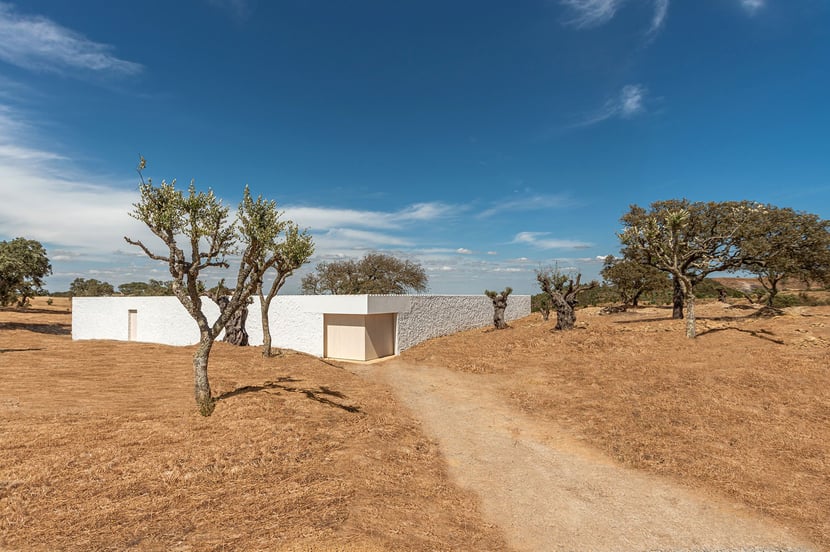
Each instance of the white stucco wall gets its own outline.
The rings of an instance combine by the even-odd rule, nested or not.
[[[478,327],[485,327],[492,324],[494,311],[492,301],[484,295],[452,296],[411,296],[411,305],[410,312],[398,315],[398,353],[428,339]],[[530,295],[509,295],[504,318],[508,321],[530,315]]]
[[[128,310],[137,310],[137,329],[136,341],[159,343],[171,345],[191,345],[199,342],[198,326],[177,298],[171,297],[77,297],[72,299],[72,336],[74,340],[97,339],[128,340]],[[219,315],[218,307],[209,299],[203,298],[203,309],[209,321],[213,322]]]
[[[491,300],[482,296],[294,296],[276,296],[272,302],[269,317],[273,347],[290,349],[318,356],[324,355],[324,313],[353,314],[397,313],[397,353],[433,337],[492,324],[493,308]],[[172,345],[192,345],[199,341],[199,332],[196,324],[176,297],[73,297],[72,337],[77,340],[97,339],[128,340],[128,319],[130,310],[136,310],[137,330],[135,340]],[[263,337],[258,297],[253,299],[246,323],[250,345],[262,345]],[[510,295],[505,316],[508,321],[527,316],[530,312],[530,296]],[[203,309],[209,321],[213,322],[218,316],[218,308],[211,300],[204,298]]]
[[[277,295],[272,301],[269,313],[269,325],[272,338],[272,347],[290,349],[318,356],[323,356],[323,313],[311,311],[310,296],[281,296]],[[249,334],[249,341],[251,345],[261,345],[263,341],[263,336],[259,301],[257,297],[249,308],[249,313],[246,327]]]

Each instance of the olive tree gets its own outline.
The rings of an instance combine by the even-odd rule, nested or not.
[[[304,294],[404,294],[411,291],[418,292],[427,290],[427,275],[421,265],[413,261],[399,259],[391,255],[379,253],[369,253],[359,260],[347,260],[317,263],[316,271],[303,277],[301,284]]]
[[[598,286],[598,282],[594,281],[587,284],[581,283],[581,274],[577,273],[575,279],[569,274],[562,271],[556,267],[541,269],[536,271],[537,280],[542,290],[549,298],[557,314],[556,330],[572,330],[576,320],[575,308],[578,303],[578,294]]]
[[[614,287],[619,294],[624,307],[637,307],[640,296],[644,293],[665,288],[670,284],[666,274],[655,268],[632,259],[620,258],[610,255],[605,258],[601,275],[606,282]]]
[[[186,194],[175,187],[176,180],[156,186],[149,180],[145,182],[141,173],[147,164],[142,157],[138,169],[140,180],[140,198],[130,215],[144,223],[164,243],[165,253],[156,253],[141,241],[124,237],[127,242],[140,248],[149,258],[166,263],[172,278],[172,291],[198,325],[200,336],[199,345],[193,358],[195,400],[200,413],[204,416],[212,415],[216,399],[212,397],[208,376],[208,360],[214,341],[230,319],[244,305],[255,291],[264,271],[270,268],[273,261],[262,255],[276,239],[278,215],[275,202],[258,199],[254,202],[246,185],[237,221],[230,221],[229,209],[211,190],[207,192],[197,191],[192,181]],[[208,268],[229,268],[227,257],[239,254],[239,266],[233,291],[216,320],[210,324],[202,309],[202,286],[198,275]]]
[[[26,306],[29,302],[29,298],[34,297],[42,288],[44,278],[52,273],[52,268],[45,249],[38,241],[20,237],[7,241],[0,241],[0,306],[6,306],[16,302],[18,306]]]
[[[675,300],[686,304],[686,335],[690,338],[695,338],[695,304],[694,287],[712,272],[735,270],[745,262],[746,256],[741,246],[760,206],[750,202],[691,202],[685,199],[654,202],[648,211],[634,204],[621,219],[625,229],[618,235],[624,247],[623,252],[624,256],[670,274],[674,282]]]
[[[268,314],[272,300],[283,286],[287,278],[308,261],[314,250],[314,244],[311,236],[305,231],[300,232],[298,226],[291,221],[280,222],[280,230],[283,234],[282,239],[271,244],[268,250],[264,252],[260,260],[264,262],[269,258],[275,259],[271,266],[274,272],[273,279],[265,294],[262,278],[257,285],[257,293],[260,299],[261,319],[263,331],[263,356],[268,357],[272,356],[272,339]]]
[[[754,274],[767,294],[766,302],[768,306],[772,306],[782,281],[791,278],[806,282],[817,281],[826,284],[830,283],[830,221],[824,220],[813,214],[768,205],[758,209],[754,214],[752,224],[747,230],[742,246],[746,259],[740,268]]]
[[[485,290],[485,295],[492,300],[494,308],[494,327],[497,329],[504,329],[508,327],[504,319],[504,315],[507,305],[508,296],[512,293],[512,288],[507,287],[500,293],[495,291]]]

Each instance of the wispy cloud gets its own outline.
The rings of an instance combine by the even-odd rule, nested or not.
[[[622,3],[622,0],[561,0],[561,4],[566,7],[570,15],[565,19],[565,23],[580,29],[596,27],[605,24],[613,18]]]
[[[253,8],[249,0],[208,0],[209,4],[226,11],[236,20],[240,22],[247,20],[253,14]]]
[[[554,238],[549,238],[550,232],[519,232],[514,238],[512,243],[529,245],[541,249],[584,249],[593,246],[589,243],[580,241]]]
[[[456,249],[456,253],[464,255],[469,255],[473,254],[473,251],[469,249],[461,247],[461,248]]]
[[[567,206],[571,203],[571,199],[564,195],[550,195],[531,194],[505,202],[501,202],[494,206],[483,211],[477,215],[480,218],[485,218],[505,212],[514,212],[535,211],[559,208]]]
[[[654,0],[654,10],[650,26],[647,32],[647,36],[654,36],[661,30],[665,22],[668,12],[669,0]]]
[[[579,127],[590,126],[615,117],[629,119],[645,112],[645,105],[647,94],[647,90],[642,84],[636,84],[632,85],[625,85],[620,91],[617,96],[607,101],[602,108],[574,126]]]
[[[753,14],[765,6],[765,0],[739,0],[741,5],[748,13]]]
[[[560,0],[560,4],[565,7],[568,15],[564,20],[564,24],[580,29],[588,29],[601,26],[612,20],[626,0]],[[653,11],[646,37],[650,38],[654,36],[661,30],[667,17],[670,0],[646,0],[653,5]],[[763,2],[763,0],[741,0],[746,3]]]
[[[0,60],[29,70],[62,73],[85,71],[102,74],[132,75],[141,72],[143,68],[141,64],[120,59],[114,55],[112,46],[95,42],[42,16],[18,14],[12,5],[0,2]]]

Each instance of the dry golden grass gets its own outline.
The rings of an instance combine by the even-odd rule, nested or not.
[[[753,309],[714,303],[699,305],[699,338],[690,341],[684,337],[684,321],[669,320],[670,310],[650,308],[602,317],[595,308],[578,311],[578,328],[571,332],[551,332],[553,321],[545,323],[537,314],[512,324],[511,330],[475,330],[432,340],[403,353],[407,361],[445,365],[458,370],[486,374],[501,380],[504,394],[527,413],[552,420],[627,465],[673,478],[680,483],[730,497],[803,533],[820,546],[830,551],[830,307],[790,308],[783,317],[759,318]]]
[[[257,348],[240,349],[219,343],[212,352],[210,372],[215,393],[225,395],[210,419],[196,414],[192,397],[191,348],[104,341],[72,342],[69,333],[71,320],[65,299],[50,307],[40,298],[29,311],[0,310],[0,548],[35,550],[320,550],[343,551],[402,550],[500,550],[506,548],[499,532],[482,521],[475,500],[449,483],[435,443],[423,436],[417,423],[396,404],[388,389],[364,381],[342,369],[306,355],[290,353],[275,359],[262,359]]]

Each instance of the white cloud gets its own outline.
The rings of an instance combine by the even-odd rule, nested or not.
[[[487,255],[492,255],[490,256],[498,255],[498,252],[494,251],[487,251]]]
[[[437,203],[418,203],[397,211],[392,212],[301,206],[283,206],[286,218],[292,220],[302,227],[307,227],[313,229],[325,229],[346,226],[355,226],[364,228],[385,229],[396,229],[401,228],[410,223],[423,222],[442,218],[460,210],[458,207]]]
[[[615,117],[629,119],[645,112],[645,105],[647,94],[647,89],[641,84],[631,84],[623,86],[617,96],[607,101],[602,108],[582,121],[574,126],[579,127],[590,126]]]
[[[411,241],[396,236],[375,232],[345,228],[333,228],[322,234],[314,234],[314,240],[318,247],[325,250],[338,249],[349,249],[353,250],[358,249],[364,250],[367,248],[382,246],[388,246],[405,247],[413,245]]]
[[[467,255],[473,254],[473,251],[469,249],[461,247],[463,248],[460,248],[456,249],[456,253],[460,254]]]
[[[566,24],[571,25],[577,28],[589,28],[599,26],[604,24],[611,20],[622,3],[622,0],[561,0],[561,4],[567,8],[570,12],[570,17],[565,20]]]
[[[740,0],[740,4],[745,10],[751,14],[753,14],[765,6],[765,0]]]
[[[29,145],[37,134],[37,130],[29,124],[22,114],[0,104],[0,235],[13,237],[22,236],[92,254],[99,254],[127,247],[122,236],[129,235],[145,239],[150,236],[139,222],[127,216],[138,196],[137,191],[120,188],[87,179],[75,173],[64,155]]]
[[[112,46],[95,42],[44,17],[18,14],[12,5],[0,2],[0,60],[29,70],[68,73],[80,70],[102,73],[129,75],[140,73],[144,68],[140,64],[120,59],[112,54]]]
[[[622,90],[619,97],[618,110],[621,117],[629,118],[645,111],[643,104],[645,98],[646,92],[645,88],[641,85],[625,85]]]
[[[589,243],[580,241],[554,238],[546,238],[551,234],[548,232],[519,232],[514,238],[512,243],[523,244],[527,244],[540,249],[581,249],[591,247]]]

